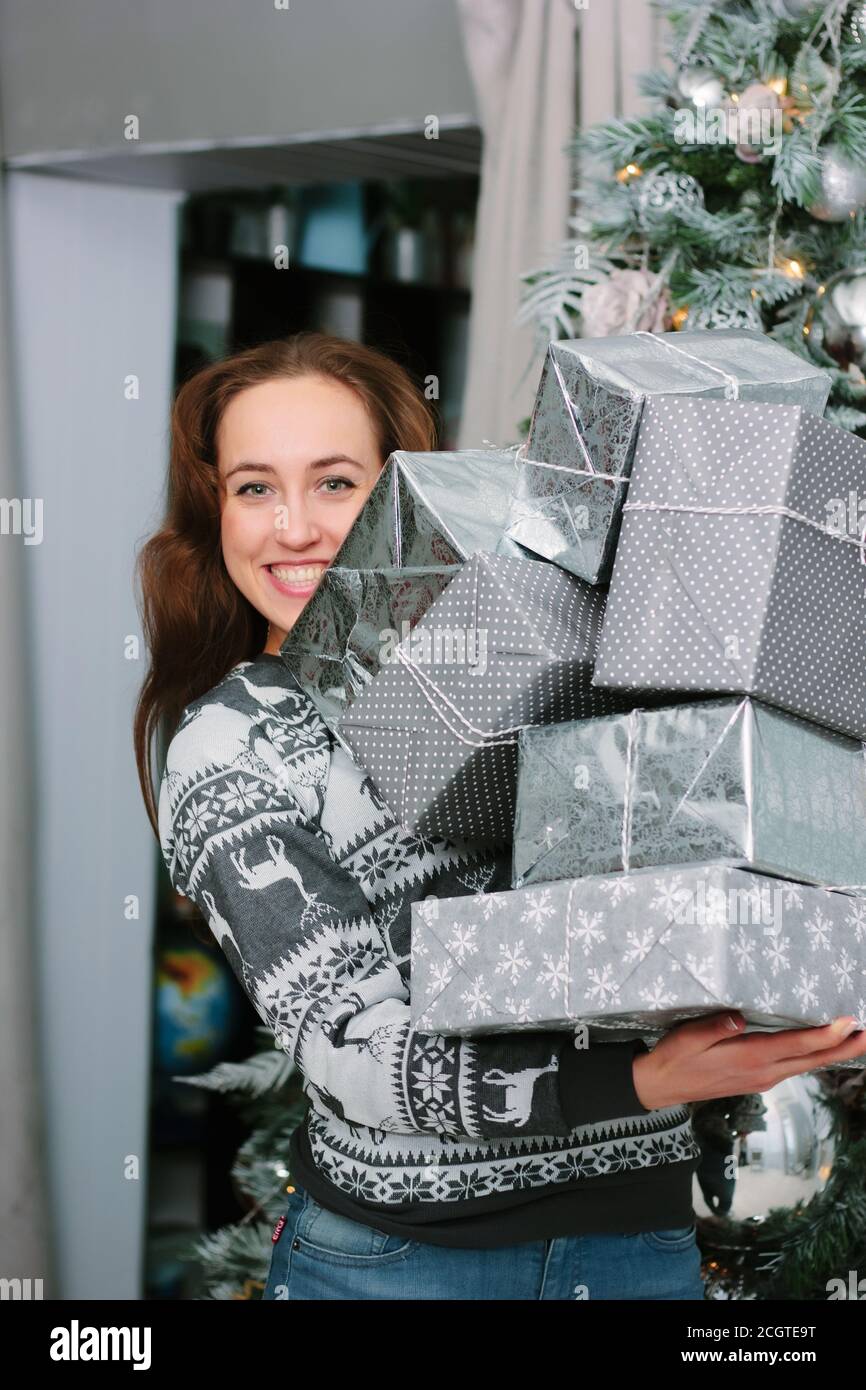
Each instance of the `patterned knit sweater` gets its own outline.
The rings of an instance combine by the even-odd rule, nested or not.
[[[173,886],[199,906],[252,1004],[299,1070],[309,1102],[303,1137],[323,1191],[333,1192],[335,1210],[470,1214],[538,1197],[575,1190],[616,1188],[678,1172],[686,1183],[699,1155],[686,1105],[646,1111],[634,1092],[631,1060],[642,1044],[611,1041],[577,1050],[570,1030],[466,1038],[421,1034],[410,1027],[410,904],[434,893],[439,899],[510,887],[508,856],[481,856],[466,846],[411,835],[397,824],[370,780],[335,740],[278,655],[265,654],[237,665],[209,692],[187,706],[169,744],[159,797],[160,846]],[[510,1079],[529,1105],[509,1108],[503,1082]],[[642,1229],[670,1224],[643,1220]]]

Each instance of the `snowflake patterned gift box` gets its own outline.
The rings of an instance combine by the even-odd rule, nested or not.
[[[866,557],[860,499],[866,498],[866,441],[800,407],[666,397],[647,403],[610,586],[594,681],[610,689],[641,684],[659,691],[744,692],[856,738],[866,737]]]
[[[822,416],[830,390],[830,376],[758,331],[742,329],[721,329],[659,334],[640,332],[618,337],[556,341],[549,345],[534,405],[525,452],[517,475],[508,534],[517,543],[594,584],[609,580],[626,491],[645,403],[651,398],[671,394],[699,397],[727,397],[781,404],[798,404]]]
[[[506,535],[510,497],[516,475],[515,453],[507,449],[426,452],[396,451],[392,453],[333,561],[336,566],[361,569],[408,568],[459,564],[477,550],[522,556],[526,553]]]
[[[513,827],[517,730],[521,725],[571,719],[633,706],[635,693],[594,691],[590,679],[604,605],[604,593],[548,563],[481,553],[467,562],[406,639],[396,644],[391,657],[342,717],[338,731],[403,826],[418,834],[494,846],[510,842]]]
[[[680,1021],[736,1007],[753,1030],[819,1026],[849,1012],[866,1026],[866,902],[854,896],[775,878],[713,861],[674,869],[650,868],[449,899],[426,898],[412,906],[411,965],[411,1023],[419,1031],[463,1036],[586,1025],[590,1038],[627,1032],[658,1036]]]
[[[383,652],[383,632],[410,632],[459,570],[459,564],[410,568],[357,569],[334,564],[326,570],[317,589],[284,640],[279,653],[291,674],[309,697],[331,731],[336,733],[340,716],[379,671]]]
[[[513,886],[653,866],[718,860],[804,882],[866,892],[866,751],[860,742],[744,695],[610,715],[548,727],[522,730],[518,739],[518,776],[513,857]]]

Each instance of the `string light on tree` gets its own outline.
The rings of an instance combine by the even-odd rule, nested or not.
[[[630,163],[617,170],[615,177],[620,184],[626,184],[641,176],[643,171],[639,165],[635,163]]]

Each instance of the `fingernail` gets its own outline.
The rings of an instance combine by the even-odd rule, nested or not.
[[[725,1026],[732,1031],[737,1031],[741,1025],[741,1023],[739,1019],[732,1015],[727,1015],[725,1021]]]

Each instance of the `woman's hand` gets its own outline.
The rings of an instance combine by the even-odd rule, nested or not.
[[[768,1090],[787,1077],[866,1054],[866,1034],[852,1016],[842,1016],[826,1026],[744,1034],[745,1018],[735,1011],[696,1019],[675,1026],[648,1052],[636,1056],[633,1065],[634,1086],[640,1103],[647,1109]]]

